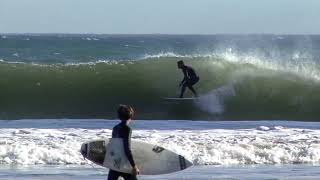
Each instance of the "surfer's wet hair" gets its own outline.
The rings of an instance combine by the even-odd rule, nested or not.
[[[132,107],[127,105],[119,105],[117,112],[118,112],[118,118],[123,121],[126,121],[132,118],[134,114],[134,111]]]

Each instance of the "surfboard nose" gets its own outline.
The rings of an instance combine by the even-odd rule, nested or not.
[[[191,162],[183,157],[184,156],[179,155],[180,169],[183,170],[193,165],[192,162]]]
[[[186,168],[193,166],[193,163],[190,161],[186,159]]]
[[[83,157],[87,157],[87,153],[88,145],[87,143],[83,143],[81,147],[80,152],[81,153]]]

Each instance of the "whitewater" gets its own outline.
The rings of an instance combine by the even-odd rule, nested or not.
[[[285,168],[298,168],[319,166],[320,162],[320,123],[312,122],[268,121],[219,121],[215,122],[201,121],[182,121],[170,120],[151,121],[135,120],[132,125],[133,130],[132,139],[162,146],[184,156],[193,162],[194,166],[186,171],[192,173],[199,171],[218,168],[227,170],[231,168],[240,169],[246,167],[250,170],[266,167],[271,168],[278,167]],[[85,120],[65,119],[0,121],[0,160],[2,171],[7,172],[13,169],[24,172],[37,171],[37,167],[47,169],[43,175],[49,177],[53,168],[57,171],[67,171],[66,168],[75,168],[79,170],[71,176],[78,177],[82,168],[101,179],[107,173],[107,169],[99,167],[85,160],[79,152],[81,144],[89,140],[110,138],[113,126],[117,124],[117,120],[92,119]],[[181,173],[164,177],[180,178]],[[185,177],[191,179],[196,175],[190,175]],[[215,175],[215,171],[208,174]],[[162,176],[152,177],[156,179]]]
[[[251,164],[301,164],[305,163],[314,164],[320,163],[320,131],[318,128],[320,123],[304,123],[283,121],[275,122],[262,121],[260,122],[229,122],[225,121],[217,122],[211,122],[201,121],[197,122],[189,121],[140,121],[134,121],[132,139],[162,146],[184,156],[196,165],[228,165]],[[2,165],[33,165],[37,164],[50,165],[68,164],[79,165],[87,163],[79,152],[80,147],[83,142],[95,139],[103,139],[111,137],[112,127],[118,122],[115,120],[21,120],[17,121],[0,121],[1,125],[0,136],[0,161]],[[29,124],[34,124],[33,127],[23,127]]]

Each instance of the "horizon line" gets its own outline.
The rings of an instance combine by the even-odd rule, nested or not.
[[[18,33],[0,32],[0,35],[130,35],[128,36],[133,35],[195,35],[199,36],[204,35],[202,36],[209,35],[320,35],[320,33],[304,33],[306,34],[300,33],[200,33],[202,34],[198,33],[61,33],[63,32],[55,33],[46,32],[34,33],[28,33],[30,32],[24,33]]]

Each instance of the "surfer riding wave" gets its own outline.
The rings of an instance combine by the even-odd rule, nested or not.
[[[193,87],[199,80],[199,76],[198,76],[193,68],[189,66],[186,66],[182,60],[181,60],[177,62],[178,68],[181,69],[184,75],[184,77],[179,86],[181,87],[180,98],[183,98],[184,93],[187,87],[192,91],[195,97],[198,97],[198,95],[196,91]]]

